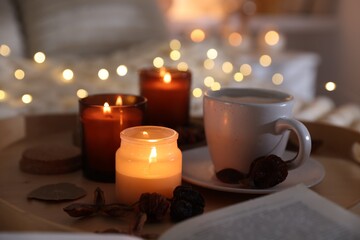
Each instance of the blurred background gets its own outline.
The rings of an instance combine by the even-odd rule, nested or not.
[[[166,66],[189,70],[193,72],[191,112],[192,116],[202,116],[202,97],[205,90],[226,87],[261,87],[283,90],[294,94],[299,103],[298,109],[322,99],[326,99],[327,104],[318,106],[326,108],[329,112],[340,106],[360,104],[360,53],[360,17],[358,13],[360,2],[355,0],[198,0],[52,0],[0,0],[0,116],[47,113],[76,112],[78,107],[78,99],[94,93],[115,92],[138,94],[138,70],[150,66],[159,67]]]

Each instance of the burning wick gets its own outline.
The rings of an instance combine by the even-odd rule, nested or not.
[[[164,83],[169,84],[171,81],[171,74],[169,73],[165,73],[164,78],[163,79]]]

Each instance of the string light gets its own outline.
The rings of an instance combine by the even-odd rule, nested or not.
[[[273,84],[277,85],[281,85],[282,84],[284,79],[283,75],[279,73],[275,73],[272,77],[272,80]]]
[[[224,73],[231,73],[233,70],[233,64],[230,62],[224,62],[222,65],[222,69]]]
[[[272,62],[272,58],[268,55],[262,55],[259,60],[259,62],[261,66],[266,67],[270,66]]]
[[[244,77],[244,75],[240,72],[236,72],[234,75],[234,80],[238,82],[239,82],[243,81]]]
[[[209,76],[208,76],[204,78],[204,85],[207,87],[211,87],[212,85],[215,81],[213,77]]]
[[[216,91],[216,90],[220,90],[221,88],[221,84],[218,82],[214,82],[211,86],[211,90]]]
[[[170,44],[170,49],[175,50],[179,50],[181,47],[181,42],[179,40],[175,39],[174,39],[170,41],[169,46]]]
[[[230,45],[236,47],[236,46],[240,46],[242,42],[243,39],[242,38],[241,34],[237,32],[234,32],[230,34],[228,38],[228,41]]]
[[[202,95],[202,90],[199,88],[195,88],[192,93],[194,94],[192,95],[196,98],[200,98]]]
[[[80,98],[84,98],[88,96],[88,92],[86,90],[82,89],[78,89],[77,92],[77,96]]]
[[[16,69],[14,73],[14,77],[19,80],[23,80],[25,77],[25,72],[21,69]]]
[[[120,65],[118,66],[116,71],[119,76],[125,76],[127,74],[128,70],[126,66],[124,65]]]
[[[11,52],[11,50],[9,46],[5,44],[1,44],[0,47],[0,55],[4,56],[5,57],[9,56]]]
[[[333,82],[327,82],[325,85],[325,89],[330,92],[335,90],[336,88],[336,84]]]
[[[210,59],[206,59],[204,62],[204,68],[208,70],[210,70],[214,68],[215,64],[214,60]]]
[[[73,71],[70,69],[65,69],[62,73],[63,79],[66,81],[71,81],[73,79],[74,75]]]
[[[40,64],[41,63],[45,62],[46,58],[46,55],[42,52],[38,52],[34,54],[34,60],[35,62]]]
[[[211,48],[211,50],[210,48],[207,52],[207,57],[210,59],[216,59],[218,55],[218,53],[216,49]]]
[[[185,62],[180,62],[179,64],[178,62],[177,69],[180,71],[187,71],[188,69],[188,64]]]
[[[180,59],[181,55],[181,53],[177,50],[172,50],[170,53],[170,58],[174,61],[176,61]]]
[[[104,80],[103,81],[108,79],[109,78],[109,74],[108,70],[107,70],[103,68],[98,71],[98,76],[100,80]]]
[[[155,59],[154,57],[153,63],[154,67],[159,68],[163,67],[164,65],[164,60],[160,57],[156,57]]]
[[[21,99],[22,99],[22,102],[26,104],[27,104],[31,103],[33,99],[31,95],[29,94],[24,94]]]
[[[240,67],[240,72],[244,75],[242,76],[247,76],[251,75],[252,71],[252,67],[248,64],[242,64]]]
[[[279,42],[280,38],[279,34],[275,31],[271,30],[272,31],[268,31],[265,35],[265,40],[266,44],[271,45],[269,46],[273,46],[275,45]]]
[[[198,43],[204,41],[205,37],[206,36],[204,31],[200,29],[195,29],[191,32],[190,37],[193,42],[194,42]]]
[[[7,95],[5,91],[4,90],[0,90],[0,101],[2,101],[6,99]]]

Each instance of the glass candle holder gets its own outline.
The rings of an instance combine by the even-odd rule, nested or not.
[[[175,127],[187,125],[189,121],[190,92],[191,84],[191,71],[180,71],[176,69],[168,68],[148,68],[140,70],[140,94],[148,99],[148,102],[146,114],[146,124],[153,125],[157,125],[169,127]]]
[[[143,123],[145,107],[147,101],[145,97],[120,94],[100,94],[98,95],[92,95],[82,99],[79,101],[81,129],[82,150],[83,170],[85,176],[90,179],[105,182],[115,182],[115,154],[120,145],[120,132],[126,128],[140,125]]]
[[[129,128],[121,132],[121,146],[116,154],[116,197],[119,202],[128,204],[132,204],[139,200],[142,193],[151,193],[156,192],[165,196],[171,199],[174,188],[181,184],[182,160],[182,154],[178,147],[177,143],[178,133],[174,130],[169,128],[157,126],[141,126]]]

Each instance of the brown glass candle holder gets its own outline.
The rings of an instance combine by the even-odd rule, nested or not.
[[[117,150],[120,146],[120,132],[129,127],[138,126],[143,124],[147,99],[141,96],[128,95],[122,94],[100,94],[89,96],[80,100],[79,104],[81,128],[83,172],[86,177],[93,180],[105,182],[115,182],[115,155]]]
[[[151,125],[158,125],[172,128],[187,125],[189,121],[190,92],[191,84],[191,71],[182,71],[171,68],[147,68],[140,70],[140,94],[148,99],[146,114],[146,124]]]

